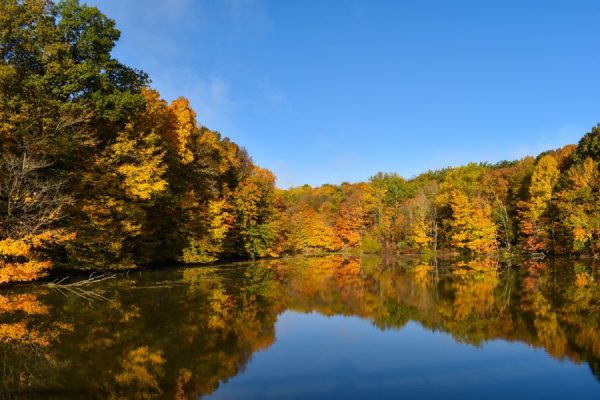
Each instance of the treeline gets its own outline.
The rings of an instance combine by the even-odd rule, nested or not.
[[[386,252],[395,253],[447,251],[476,255],[518,251],[536,255],[543,254],[596,255],[600,249],[600,178],[598,167],[600,160],[600,124],[586,134],[577,145],[569,145],[557,150],[545,152],[536,158],[528,157],[516,161],[493,164],[480,163],[428,172],[407,180],[396,174],[378,173],[366,183],[334,185],[326,185],[316,188],[305,186],[291,189],[283,193],[287,231],[286,240],[288,250],[338,250],[356,248],[366,252]]]
[[[243,148],[196,122],[196,114],[186,99],[180,98],[168,103],[150,88],[148,75],[124,65],[110,55],[119,35],[114,22],[96,9],[73,0],[6,0],[0,4],[0,283],[37,279],[51,268],[104,269],[128,268],[145,263],[168,261],[200,263],[229,258],[277,257],[283,254],[349,250],[385,252],[456,250],[475,253],[494,253],[502,249],[552,253],[596,253],[599,225],[598,199],[600,148],[600,130],[596,127],[578,143],[537,157],[494,165],[476,164],[426,173],[408,181],[395,174],[378,174],[367,183],[299,187],[283,191],[275,188],[275,178],[269,171],[256,166]]]

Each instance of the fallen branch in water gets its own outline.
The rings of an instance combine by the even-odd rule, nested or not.
[[[103,274],[96,276],[92,273],[89,278],[84,280],[66,284],[62,283],[68,279],[69,279],[69,276],[63,278],[59,280],[54,281],[47,284],[47,286],[52,287],[59,287],[63,288],[70,287],[80,287],[99,282],[107,280],[116,278],[116,274],[109,275]]]
[[[103,274],[95,276],[91,273],[90,278],[71,283],[64,283],[69,277],[65,277],[59,280],[56,280],[47,284],[49,288],[56,290],[66,297],[69,293],[84,298],[92,307],[94,300],[109,301],[113,301],[105,297],[100,294],[93,291],[84,289],[88,285],[116,278],[116,274],[109,275]]]
[[[112,302],[112,300],[92,291],[82,289],[77,287],[59,286],[58,285],[50,288],[57,291],[63,295],[63,296],[68,297],[68,294],[72,294],[80,297],[88,301],[91,307],[93,302],[95,300],[107,301]]]

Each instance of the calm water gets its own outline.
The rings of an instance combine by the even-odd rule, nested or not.
[[[357,398],[450,399],[478,398],[497,399],[600,399],[600,286],[598,272],[588,264],[569,262],[526,262],[515,265],[498,264],[491,260],[464,262],[409,260],[382,261],[376,258],[359,259],[330,256],[313,258],[133,273],[86,286],[26,286],[0,291],[0,347],[3,377],[0,398],[86,398],[146,399],[150,398],[271,399],[348,399]]]

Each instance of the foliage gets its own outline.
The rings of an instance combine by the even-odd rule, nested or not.
[[[524,245],[527,250],[533,251],[546,250],[551,247],[552,234],[551,217],[549,214],[554,188],[558,181],[560,173],[556,159],[551,155],[544,155],[538,162],[534,168],[529,186],[528,195],[527,199],[519,203],[521,215],[521,230],[525,238]]]
[[[147,87],[148,79],[144,73],[123,65],[110,56],[120,34],[114,22],[95,8],[70,0],[55,3],[49,0],[27,1],[10,0],[0,5],[0,148],[2,152],[0,163],[0,241],[4,250],[0,256],[0,282],[36,279],[53,266],[83,269],[129,268],[141,263],[175,259],[185,262],[207,262],[229,257],[262,257],[279,255],[281,244],[275,202],[275,179],[269,171],[256,167],[244,150],[220,134],[198,125],[195,113],[187,99],[179,98],[169,104],[154,90]],[[53,238],[38,241],[41,234]]]
[[[482,198],[478,196],[470,199],[465,194],[458,192],[454,192],[450,198],[450,202],[453,214],[451,225],[453,229],[452,238],[452,244],[458,248],[464,248],[476,253],[490,253],[494,251],[496,246],[496,228],[491,218],[491,206]]]
[[[43,0],[29,1],[11,0],[0,3],[0,283],[32,280],[43,276],[54,267],[99,270],[129,268],[142,264],[165,261],[205,263],[224,259],[278,257],[283,254],[355,251],[395,253],[458,250],[474,253],[490,253],[502,249],[512,251],[596,254],[599,248],[600,212],[598,166],[600,158],[598,125],[577,144],[544,153],[536,159],[531,157],[492,164],[481,163],[430,171],[408,180],[395,173],[377,173],[368,182],[276,189],[273,173],[254,164],[247,152],[228,138],[201,125],[189,101],[181,97],[169,103],[148,86],[149,76],[114,59],[111,53],[120,35],[113,21],[97,9],[73,0]]]

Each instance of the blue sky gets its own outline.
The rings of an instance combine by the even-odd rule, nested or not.
[[[496,161],[516,158],[575,142],[600,120],[600,36],[597,19],[600,14],[600,1],[521,1],[282,0],[88,0],[116,21],[123,35],[114,53],[122,62],[149,72],[155,86],[168,101],[180,96],[188,97],[198,114],[198,122],[227,136],[248,149],[255,162],[274,171],[281,186],[362,181],[379,171],[396,172],[408,178],[426,170],[475,161]]]

